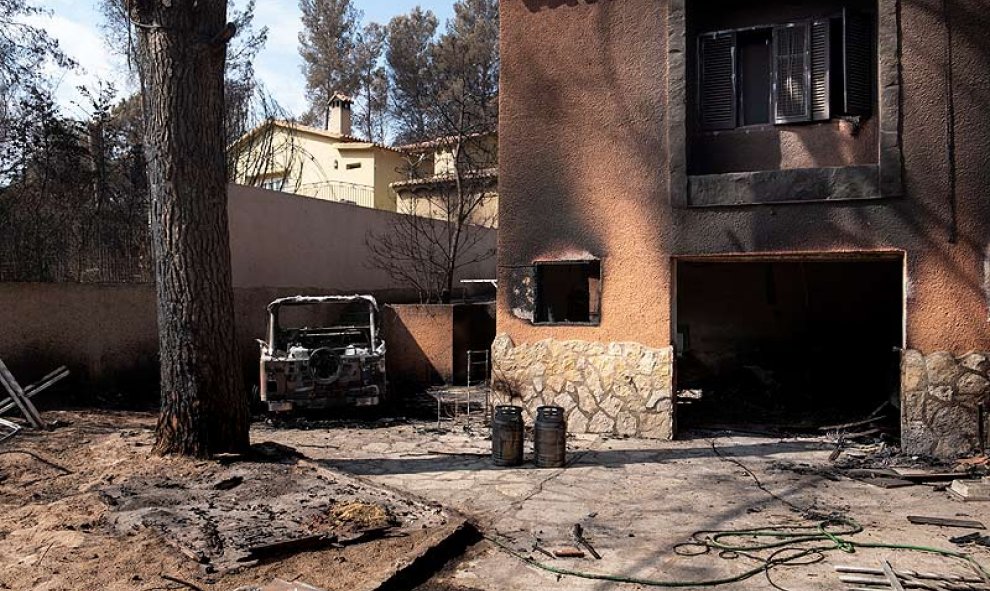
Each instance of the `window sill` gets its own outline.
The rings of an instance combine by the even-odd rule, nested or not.
[[[699,129],[697,135],[705,137],[715,137],[727,135],[749,135],[755,133],[780,132],[789,128],[803,126],[825,126],[831,124],[832,120],[826,121],[817,121],[797,122],[777,124],[771,123],[760,124],[740,125],[735,128],[711,130]]]
[[[835,201],[847,201],[877,199],[882,197],[879,167],[875,165],[858,166],[810,168],[701,175],[689,175],[688,180],[688,207],[694,208]]]

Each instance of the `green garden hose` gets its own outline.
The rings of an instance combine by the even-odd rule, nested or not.
[[[730,530],[702,530],[692,535],[690,541],[675,546],[674,552],[683,556],[696,556],[715,551],[723,558],[729,559],[741,556],[762,562],[758,566],[738,574],[721,578],[694,581],[658,580],[618,575],[586,572],[552,566],[538,561],[515,550],[498,538],[486,534],[485,538],[501,550],[531,566],[554,574],[588,579],[666,588],[709,587],[739,582],[763,573],[769,578],[771,568],[807,565],[822,561],[826,552],[837,551],[852,553],[858,548],[905,550],[939,555],[963,560],[983,578],[990,581],[990,573],[970,556],[963,553],[931,547],[881,542],[859,542],[848,538],[865,530],[854,520],[844,517],[834,517],[813,525],[787,527],[778,529],[768,528]],[[753,552],[775,550],[768,558],[757,557]],[[730,541],[741,538],[754,540],[748,543]],[[687,549],[698,548],[693,552]]]

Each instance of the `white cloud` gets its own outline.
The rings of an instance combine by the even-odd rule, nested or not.
[[[85,105],[85,101],[78,92],[77,87],[83,86],[95,89],[98,81],[110,81],[120,90],[125,90],[126,82],[121,75],[121,67],[117,57],[108,50],[101,35],[95,25],[70,19],[56,14],[50,15],[35,15],[27,19],[28,23],[47,31],[50,36],[58,41],[61,50],[78,64],[77,68],[70,70],[59,69],[55,64],[47,64],[44,69],[46,75],[50,76],[56,86],[56,97],[59,103],[72,114],[79,115],[77,104]]]

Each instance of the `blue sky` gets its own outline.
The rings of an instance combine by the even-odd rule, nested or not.
[[[92,86],[97,79],[111,80],[124,89],[124,63],[103,41],[101,29],[102,17],[99,11],[99,0],[46,0],[34,3],[51,11],[51,16],[39,17],[36,22],[57,39],[65,52],[80,64],[79,72],[66,73],[51,71],[58,85],[57,95],[62,106],[71,114],[82,114],[74,104],[80,100],[75,88],[80,85]],[[257,0],[255,20],[256,26],[269,26],[268,44],[255,62],[256,73],[261,81],[284,107],[297,114],[305,108],[304,85],[298,51],[298,34],[300,30],[298,0]],[[355,5],[364,12],[366,21],[386,22],[393,16],[407,12],[417,5],[433,11],[443,22],[452,15],[453,0],[356,0]]]

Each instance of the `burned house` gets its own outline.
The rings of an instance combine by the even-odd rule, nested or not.
[[[571,430],[671,438],[684,426],[735,423],[772,423],[811,427],[867,416],[878,409],[893,421],[908,452],[946,455],[967,452],[986,443],[985,408],[990,396],[990,116],[990,38],[985,33],[990,17],[983,0],[642,0],[613,1],[503,0],[501,6],[500,204],[498,330],[492,356],[499,400],[522,404],[530,414],[542,403],[564,406]]]

